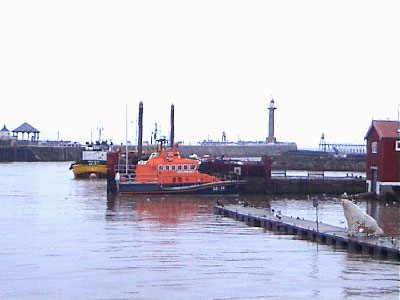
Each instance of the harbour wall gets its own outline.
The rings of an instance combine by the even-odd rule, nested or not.
[[[366,168],[366,159],[365,155],[348,155],[344,157],[335,156],[324,152],[296,150],[295,144],[263,144],[265,145],[227,146],[180,146],[180,152],[183,157],[187,157],[192,154],[196,154],[200,157],[206,155],[222,157],[241,158],[259,157],[260,158],[266,155],[271,156],[271,170],[278,170],[333,171],[365,172]],[[27,161],[75,161],[80,159],[84,147],[61,147],[39,146],[8,146],[6,147],[0,147],[0,162]]]
[[[59,147],[37,146],[12,146],[8,147],[0,147],[0,162],[26,162],[49,161],[73,161],[80,160],[83,147]]]
[[[349,154],[345,156],[340,156],[318,151],[304,151],[300,150],[298,151],[290,151],[278,156],[273,156],[272,159],[271,170],[293,170],[316,171],[334,171],[357,172],[366,172],[366,155],[359,155]]]
[[[345,192],[350,195],[360,194],[366,192],[366,183],[364,179],[356,178],[272,178],[268,180],[261,177],[247,177],[246,179],[248,184],[245,187],[244,194],[259,194],[282,195],[290,194],[297,195],[317,195],[326,194],[339,196]]]
[[[185,145],[179,146],[179,150],[182,157],[187,157],[192,154],[195,154],[201,157],[205,155],[209,155],[212,157],[218,156],[219,157],[241,158],[248,157],[252,157],[275,156],[290,151],[296,151],[297,147],[295,143],[278,143],[274,144],[265,144],[243,145]]]

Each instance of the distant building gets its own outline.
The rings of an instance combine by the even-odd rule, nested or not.
[[[11,132],[7,129],[5,125],[4,125],[0,132],[0,140],[10,140],[11,138]]]
[[[11,132],[9,131],[5,125],[4,125],[2,129],[0,131],[0,146],[14,146],[16,142],[16,138],[12,136],[11,137]]]
[[[370,192],[376,192],[377,196],[386,197],[387,193],[398,196],[400,193],[400,178],[399,169],[400,151],[399,122],[395,121],[373,121],[365,137],[367,141],[366,177],[367,181],[367,190]]]
[[[27,140],[34,141],[38,141],[39,139],[39,133],[41,132],[29,124],[25,122],[20,126],[12,131],[14,137],[18,138],[19,133],[21,133],[22,138],[20,139],[25,140],[25,132],[27,135]],[[31,134],[31,138],[30,136]]]

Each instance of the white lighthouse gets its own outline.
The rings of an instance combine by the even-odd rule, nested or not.
[[[268,108],[269,112],[269,134],[267,139],[267,143],[274,143],[276,142],[276,138],[274,136],[274,112],[277,108],[274,103],[274,100],[272,99]]]

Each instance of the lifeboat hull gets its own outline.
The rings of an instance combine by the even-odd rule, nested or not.
[[[155,183],[146,183],[124,182],[119,183],[118,186],[119,193],[124,194],[181,194],[204,195],[234,195],[238,194],[243,191],[246,181],[242,180],[238,180],[234,181],[224,181],[209,183],[198,184],[176,185],[170,184],[166,185],[162,185]]]

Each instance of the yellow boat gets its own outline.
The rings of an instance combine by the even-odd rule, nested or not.
[[[107,167],[106,163],[107,157],[107,152],[110,148],[106,142],[101,143],[97,143],[92,145],[88,145],[84,151],[82,151],[82,159],[78,162],[73,163],[70,167],[70,170],[72,170],[75,178],[86,179],[107,178]]]

